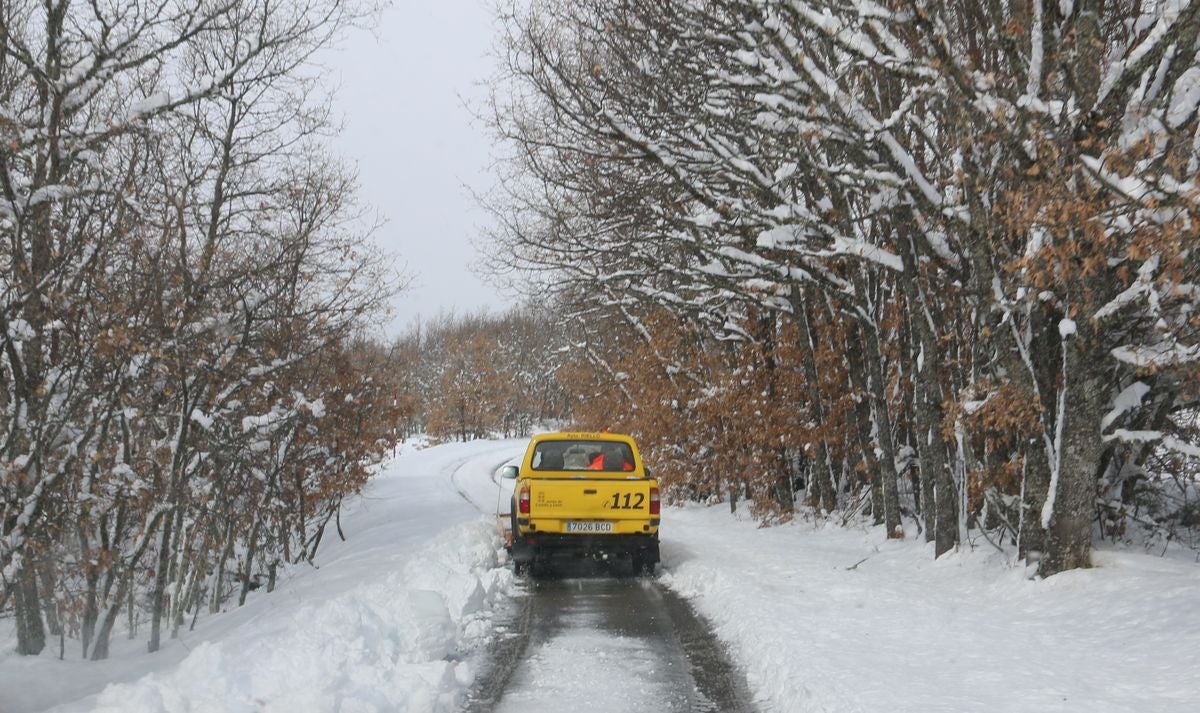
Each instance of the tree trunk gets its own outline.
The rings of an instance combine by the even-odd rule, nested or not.
[[[54,595],[56,585],[54,568],[47,562],[43,561],[38,568],[41,577],[40,592],[43,602],[43,609],[48,631],[51,636],[61,636],[64,632],[63,624],[59,616],[59,608]]]
[[[795,493],[793,485],[793,475],[786,449],[780,448],[776,451],[779,470],[773,489],[774,500],[781,513],[791,516],[795,511]]]
[[[916,443],[919,465],[919,483],[922,513],[925,524],[925,542],[935,542],[937,515],[935,495],[936,491],[934,467],[924,452],[929,449],[922,443],[931,437],[926,424],[922,423],[920,412],[922,408],[922,403],[927,397],[923,389],[918,384],[917,391],[914,397],[914,414],[916,418]]]
[[[935,537],[935,556],[939,556],[953,548],[959,542],[960,528],[960,513],[958,507],[960,496],[953,474],[947,465],[943,465],[936,479],[936,519],[937,527]]]
[[[1060,454],[1056,478],[1052,476],[1047,506],[1043,512],[1043,524],[1047,524],[1045,515],[1049,515],[1044,554],[1039,563],[1039,575],[1048,576],[1070,569],[1089,567],[1095,517],[1099,462],[1104,447],[1101,435],[1101,423],[1107,386],[1098,376],[1096,365],[1104,362],[1089,347],[1089,325],[1077,325],[1079,332],[1063,341],[1063,406],[1059,411],[1061,438],[1057,441]]]
[[[900,280],[903,286],[909,321],[918,337],[922,357],[916,368],[917,385],[914,412],[916,424],[918,457],[921,473],[921,488],[926,520],[926,539],[935,541],[935,558],[955,548],[958,540],[957,492],[946,458],[946,446],[941,436],[941,424],[943,417],[940,370],[941,357],[924,294],[920,287],[915,244],[910,235],[907,246],[902,246],[901,253],[906,274]]]
[[[152,653],[159,650],[161,639],[161,621],[163,616],[164,602],[169,569],[171,560],[170,556],[171,536],[175,518],[169,515],[164,518],[163,529],[160,535],[160,542],[151,601],[151,632],[147,647],[148,652]]]
[[[875,420],[876,442],[881,453],[879,470],[884,523],[888,538],[903,538],[904,534],[900,517],[898,497],[898,479],[894,449],[891,440],[891,426],[890,409],[886,396],[886,383],[883,377],[882,357],[876,324],[868,324],[862,328],[867,348],[866,363],[869,375],[869,387]]]
[[[223,594],[226,566],[229,559],[232,554],[234,543],[233,531],[234,525],[234,519],[231,514],[227,521],[224,538],[224,544],[219,557],[214,575],[214,586],[211,595],[209,609],[212,614],[219,613]]]
[[[111,633],[117,617],[122,607],[123,602],[119,601],[110,606],[101,620],[99,629],[97,631],[94,645],[91,651],[90,660],[97,661],[108,659]]]
[[[172,560],[169,576],[171,584],[170,609],[168,610],[172,623],[171,639],[177,638],[179,630],[183,625],[185,611],[191,606],[197,590],[199,566],[198,562],[204,560],[205,554],[192,552],[192,546],[195,541],[195,530],[197,526],[195,522],[189,523],[183,519],[184,508],[179,507],[176,514],[172,551],[175,555]]]
[[[20,655],[39,655],[44,648],[46,641],[46,632],[41,613],[41,603],[38,590],[37,577],[34,564],[27,559],[17,571],[14,605],[17,633],[17,647],[16,652]]]
[[[800,348],[802,365],[806,382],[809,386],[809,395],[813,416],[820,424],[824,421],[825,415],[819,376],[815,361],[815,336],[807,306],[804,302],[798,286],[792,286],[794,297],[792,303],[793,313],[798,322],[799,332],[797,343]],[[837,495],[833,484],[829,466],[828,447],[823,438],[815,438],[813,442],[815,453],[812,459],[812,471],[819,497],[815,504],[820,512],[831,513],[837,506]]]
[[[77,528],[77,535],[80,545],[80,555],[84,564],[83,571],[85,583],[84,604],[81,620],[81,656],[86,660],[92,642],[99,615],[99,595],[100,572],[99,563],[95,559],[92,544],[81,518]],[[107,519],[102,517],[101,524],[101,531],[107,528]]]
[[[242,584],[238,602],[239,607],[243,606],[251,589],[251,581],[253,569],[253,564],[257,554],[259,536],[261,525],[261,521],[257,520],[252,528],[250,538],[248,544],[244,571],[240,573],[241,584]]]
[[[882,490],[880,486],[880,464],[875,452],[871,434],[870,400],[868,394],[868,379],[863,361],[861,348],[853,342],[857,330],[852,329],[847,342],[847,363],[854,397],[854,408],[849,411],[854,421],[854,433],[871,488],[871,511],[874,524],[883,524]]]
[[[201,575],[201,568],[193,566],[189,575],[190,581],[187,595],[182,602],[176,613],[176,619],[171,638],[178,638],[179,630],[184,623],[185,615],[188,611],[193,611],[192,624],[193,628],[197,615],[202,607],[203,591],[202,583],[204,579]]]
[[[87,658],[99,616],[98,602],[97,597],[98,591],[99,574],[94,567],[89,565],[86,569],[86,589],[83,614],[81,624],[81,630],[82,658]]]
[[[95,640],[89,660],[96,661],[108,659],[111,634],[116,620],[126,602],[126,595],[133,593],[130,581],[132,575],[127,574],[120,577],[116,593],[109,604],[100,620],[100,625],[96,633]]]
[[[1036,388],[1040,396],[1041,416],[1037,433],[1022,444],[1024,457],[1018,546],[1018,557],[1027,559],[1033,553],[1044,552],[1046,532],[1042,523],[1042,512],[1049,489],[1051,464],[1047,448],[1047,439],[1056,432],[1057,409],[1053,396],[1057,388],[1056,382],[1062,362],[1061,345],[1057,327],[1057,314],[1049,314],[1049,305],[1039,304],[1032,308],[1029,316],[1031,336],[1029,350],[1033,373],[1025,378],[1029,389]],[[1014,355],[1010,371],[1023,367]],[[1026,367],[1014,374],[1028,374],[1030,369]]]
[[[132,640],[136,638],[138,621],[137,616],[137,610],[135,606],[135,598],[134,589],[131,585],[128,589],[126,597],[127,623],[127,639]]]

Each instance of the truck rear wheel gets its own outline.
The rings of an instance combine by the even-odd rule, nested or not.
[[[646,574],[653,575],[655,571],[656,566],[660,560],[659,542],[656,535],[652,546],[644,550],[644,558]]]
[[[639,576],[644,575],[653,576],[658,559],[658,553],[656,548],[652,549],[635,550],[632,554],[632,567],[634,576]]]

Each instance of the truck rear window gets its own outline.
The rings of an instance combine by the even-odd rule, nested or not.
[[[535,448],[531,465],[534,471],[558,471],[587,470],[603,472],[626,472],[633,471],[635,467],[632,451],[627,443],[603,441],[555,440],[541,442]]]

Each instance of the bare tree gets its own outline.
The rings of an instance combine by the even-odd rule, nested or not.
[[[347,386],[319,378],[319,364],[341,352],[388,296],[383,264],[363,240],[371,228],[354,205],[352,177],[320,148],[328,111],[307,68],[311,56],[371,9],[365,5],[324,0],[296,5],[264,2],[136,3],[3,3],[0,39],[0,198],[3,280],[0,284],[0,385],[0,468],[3,587],[17,609],[19,651],[36,654],[44,645],[44,611],[61,628],[54,596],[78,609],[84,654],[103,659],[120,612],[144,587],[151,605],[150,650],[158,648],[164,618],[178,631],[185,612],[198,610],[207,588],[221,590],[225,565],[236,539],[256,540],[262,513],[244,511],[256,498],[283,496],[289,507],[271,515],[270,536],[245,564],[247,571],[293,546],[311,553],[316,517],[362,484],[364,463],[382,456],[384,435],[358,425],[356,437],[347,438],[345,416],[327,421],[322,390],[336,387],[349,402],[376,403],[380,397],[368,378]]]

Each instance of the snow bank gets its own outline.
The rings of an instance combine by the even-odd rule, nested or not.
[[[492,633],[492,611],[508,594],[511,575],[497,566],[500,541],[494,529],[495,485],[491,479],[496,466],[524,447],[524,441],[455,443],[426,449],[427,438],[404,443],[359,496],[345,501],[340,525],[346,540],[328,533],[313,565],[282,567],[275,592],[253,592],[243,607],[232,601],[220,615],[203,615],[176,638],[164,638],[160,652],[145,653],[145,621],[137,636],[128,639],[122,622],[112,636],[112,657],[102,662],[81,661],[79,643],[66,641],[65,660],[58,660],[57,645],[34,657],[15,656],[13,621],[0,619],[0,713],[104,711],[321,711],[450,711],[473,678],[472,667],[483,654],[481,645]],[[491,482],[492,497],[469,497]]]
[[[290,610],[284,617],[265,617],[229,639],[201,644],[176,669],[166,674],[150,674],[133,684],[109,686],[96,701],[95,711],[130,713],[186,713],[204,711],[332,711],[355,712],[390,711],[428,713],[454,710],[474,677],[465,655],[482,644],[489,636],[491,609],[512,581],[510,572],[497,568],[495,532],[487,522],[459,524],[435,538],[400,571],[336,597]]]
[[[1200,671],[1193,663],[1200,648],[1200,568],[1192,558],[1161,558],[1137,552],[1097,551],[1095,568],[1037,580],[1021,568],[1013,568],[990,546],[933,559],[932,547],[917,541],[886,541],[881,528],[858,530],[797,524],[767,529],[731,517],[725,507],[664,510],[662,582],[689,598],[709,621],[746,673],[762,709],[787,713],[879,711],[933,713],[1056,711],[1181,713],[1195,711]]]

